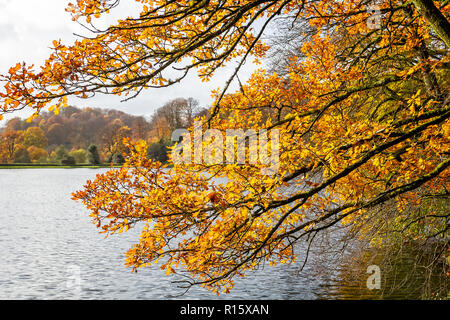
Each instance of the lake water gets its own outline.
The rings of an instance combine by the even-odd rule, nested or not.
[[[133,273],[124,266],[124,254],[138,238],[139,229],[105,239],[91,222],[86,209],[81,204],[71,200],[71,192],[80,189],[84,183],[103,170],[83,169],[25,169],[21,170],[0,170],[0,299],[171,299],[184,292],[173,283],[174,277],[168,277],[156,266]],[[335,264],[333,258],[340,254],[329,250],[325,253],[313,252],[303,271],[299,273],[300,263],[266,268],[251,273],[245,278],[236,279],[236,285],[230,294],[219,297],[230,299],[294,299],[377,298],[381,296],[375,291],[369,291],[365,286],[366,276],[362,270]],[[218,297],[202,288],[194,287],[179,299],[214,299]],[[392,296],[396,298],[408,297],[403,293]]]

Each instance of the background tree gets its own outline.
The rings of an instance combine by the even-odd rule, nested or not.
[[[65,154],[61,160],[60,159],[60,164],[63,165],[68,166],[72,166],[76,164],[76,161],[74,157],[67,154],[66,155]]]
[[[114,163],[112,164],[116,164],[120,165],[124,163],[125,163],[125,159],[123,155],[120,153],[114,153],[111,158],[111,160],[110,162]]]
[[[66,149],[64,145],[59,145],[52,154],[51,158],[51,162],[58,163],[60,163],[62,159],[67,157],[68,156],[68,152]]]
[[[126,151],[126,147],[123,144],[123,139],[128,137],[131,135],[131,131],[129,127],[124,124],[120,119],[116,119],[112,122],[107,126],[106,126],[102,134],[102,139],[105,152],[107,154],[111,157],[117,153],[122,153]]]
[[[40,148],[42,148],[47,147],[48,143],[48,141],[43,130],[41,128],[37,127],[31,127],[24,131],[22,138],[23,144],[28,147],[33,146]]]
[[[30,157],[28,153],[27,149],[24,145],[20,144],[19,143],[16,147],[15,152],[14,150],[13,161],[15,163],[30,163],[31,161]]]
[[[7,122],[6,126],[5,131],[12,131],[10,132],[22,131],[23,129],[23,122],[20,118],[16,117]]]
[[[28,146],[27,150],[29,157],[29,159],[33,162],[43,162],[43,160],[47,159],[48,155],[47,151],[45,149],[37,147],[33,145],[29,147]]]
[[[130,128],[132,136],[131,137],[134,141],[141,140],[146,140],[148,137],[149,139],[148,134],[150,130],[150,125],[148,121],[143,117],[137,117],[137,118],[133,120]]]
[[[66,141],[67,143],[66,136],[66,132],[67,132],[64,127],[61,123],[54,123],[49,126],[47,133],[48,141],[49,145],[58,145],[65,144]]]
[[[155,142],[149,145],[147,153],[149,158],[155,161],[160,161],[158,162],[166,163],[169,159],[169,154],[170,148],[173,144],[173,142],[168,138],[163,138],[156,142]]]
[[[77,150],[73,150],[68,153],[68,155],[74,158],[77,164],[83,164],[87,162],[88,154],[89,153],[85,150],[83,149],[79,149]]]
[[[0,142],[0,163],[7,163],[9,160],[6,149],[6,147],[5,143]]]
[[[4,161],[9,162],[10,162],[14,159],[14,155],[17,147],[20,142],[22,139],[22,132],[20,131],[11,131],[10,129],[6,129],[6,130],[1,137],[2,141],[4,157]]]

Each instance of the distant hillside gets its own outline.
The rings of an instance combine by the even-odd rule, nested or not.
[[[64,145],[67,149],[78,148],[86,148],[91,144],[102,146],[106,145],[112,134],[121,127],[125,126],[129,128],[132,139],[146,139],[150,130],[150,124],[143,116],[134,116],[114,109],[80,108],[71,106],[60,110],[62,111],[58,115],[48,112],[41,112],[40,116],[29,122],[24,119],[16,118],[9,120],[4,128],[0,129],[2,133],[8,131],[25,131],[31,127],[38,127],[43,130],[48,141],[48,150],[52,151],[60,145]]]

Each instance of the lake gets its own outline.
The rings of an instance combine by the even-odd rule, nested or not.
[[[81,204],[71,200],[71,192],[81,189],[86,180],[94,178],[96,174],[106,170],[99,169],[18,169],[14,170],[0,170],[0,245],[2,256],[0,260],[0,299],[201,299],[217,299],[216,295],[202,288],[194,287],[181,297],[182,290],[173,283],[174,276],[168,277],[157,265],[134,273],[124,267],[124,254],[131,245],[137,241],[140,230],[131,230],[126,233],[105,238],[91,222],[87,211]],[[312,253],[303,271],[299,272],[301,261],[296,264],[267,267],[248,274],[246,278],[236,279],[236,285],[230,294],[218,297],[229,299],[308,299],[381,298],[381,291],[366,289],[366,266],[352,269],[349,264],[336,264],[336,258],[343,254],[338,250],[329,250],[337,239],[327,235]],[[397,290],[386,297],[401,298],[412,298],[408,294],[415,290]],[[407,260],[403,266],[408,270]]]

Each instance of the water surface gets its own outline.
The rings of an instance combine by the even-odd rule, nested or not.
[[[172,281],[174,277],[168,277],[156,266],[133,273],[124,266],[124,254],[138,238],[139,230],[131,230],[127,233],[106,238],[91,223],[88,212],[81,204],[71,200],[71,192],[81,189],[85,181],[106,170],[90,169],[19,169],[15,170],[0,170],[0,247],[2,255],[0,261],[0,299],[171,299],[183,292]],[[299,273],[300,263],[266,268],[251,273],[245,278],[236,279],[236,286],[231,293],[219,298],[236,299],[294,299],[377,298],[376,293],[368,291],[364,286],[361,270],[353,270],[333,264],[333,250],[327,250],[327,254],[313,253],[303,271]],[[189,299],[216,299],[215,295],[204,289],[195,287],[180,298]]]

